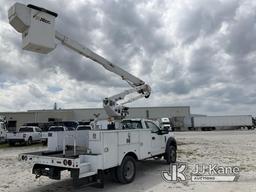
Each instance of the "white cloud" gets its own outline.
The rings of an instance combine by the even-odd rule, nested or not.
[[[59,30],[79,41],[95,51],[101,54],[114,63],[135,74],[152,86],[152,96],[146,100],[139,100],[130,106],[186,105],[191,106],[192,113],[223,114],[256,114],[254,110],[256,93],[254,87],[256,69],[254,64],[255,58],[256,19],[255,12],[256,3],[252,0],[211,0],[139,1],[72,1],[64,0],[61,4],[55,1],[39,1],[20,0],[20,2],[38,4],[54,11],[58,12],[57,25]],[[106,71],[100,66],[59,45],[57,49],[48,55],[40,55],[20,50],[21,36],[15,32],[8,23],[7,10],[14,0],[6,1],[1,0],[0,22],[0,111],[10,111],[45,108],[52,108],[54,102],[59,103],[59,107],[66,108],[89,107],[101,107],[103,98],[119,92],[129,87],[120,78]]]

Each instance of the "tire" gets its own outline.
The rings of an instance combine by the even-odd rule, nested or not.
[[[15,142],[13,142],[9,141],[8,144],[9,142],[9,146],[15,146]]]
[[[177,151],[175,146],[173,145],[169,145],[167,150],[166,151],[165,157],[166,157],[167,164],[174,163],[176,162],[177,156],[177,152],[175,151]]]
[[[32,143],[32,139],[33,138],[29,137],[27,143],[26,141],[26,145],[31,145]]]
[[[42,143],[45,147],[47,145],[47,141],[42,141]]]
[[[127,184],[132,182],[134,180],[136,173],[136,163],[134,158],[130,156],[125,156],[123,160],[122,161],[121,165],[117,167],[117,177],[119,182],[123,184]]]

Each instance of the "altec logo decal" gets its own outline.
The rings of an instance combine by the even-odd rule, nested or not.
[[[35,15],[32,17],[36,19],[34,20],[37,20],[43,22],[47,24],[51,24],[51,22],[45,18],[43,17],[37,16],[39,15]]]

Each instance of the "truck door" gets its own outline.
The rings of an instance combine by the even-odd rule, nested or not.
[[[41,129],[37,128],[35,128],[35,134],[34,132],[35,136],[35,140],[39,141],[40,139],[41,141],[41,136],[42,132],[41,134]]]
[[[163,153],[161,152],[162,144],[162,135],[158,135],[159,127],[152,122],[148,121],[145,121],[146,128],[150,129],[151,131],[151,155],[157,155]]]

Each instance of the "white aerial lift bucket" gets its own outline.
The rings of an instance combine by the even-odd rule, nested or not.
[[[55,19],[57,16],[57,14],[48,10],[32,5],[27,5],[16,3],[8,10],[8,16],[10,24],[19,32],[22,33],[22,47],[23,49],[39,53],[43,53],[45,54],[51,52],[56,47],[55,40]]]

